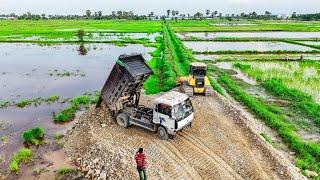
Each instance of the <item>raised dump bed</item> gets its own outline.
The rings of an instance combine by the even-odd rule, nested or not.
[[[152,73],[152,71],[146,63],[142,55],[140,54],[133,55],[121,55],[114,66],[107,79],[102,89],[100,99],[97,105],[97,107],[101,105],[102,101],[104,102],[113,113],[113,115],[117,115],[120,109],[124,108],[124,106],[130,106],[137,107],[139,100],[141,88],[143,87],[143,83]]]

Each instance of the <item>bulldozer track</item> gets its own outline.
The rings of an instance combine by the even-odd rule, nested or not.
[[[77,130],[78,134],[86,133],[85,136],[89,136],[90,144],[98,144],[102,145],[102,149],[111,149],[113,154],[118,151],[125,152],[124,160],[126,171],[132,177],[138,177],[134,160],[134,155],[139,147],[144,147],[147,157],[147,172],[149,179],[161,179],[166,180],[173,179],[182,180],[189,179],[193,180],[210,179],[292,179],[302,179],[292,177],[301,177],[295,174],[283,174],[281,170],[282,165],[275,161],[266,154],[264,154],[261,147],[257,147],[253,138],[257,138],[257,136],[248,137],[246,133],[237,125],[229,114],[225,114],[224,107],[213,97],[209,98],[195,95],[192,99],[196,114],[195,119],[191,127],[178,132],[174,141],[166,141],[157,139],[155,133],[151,133],[138,127],[120,128],[114,124],[101,129],[101,123],[94,122],[87,131],[88,126],[83,126],[83,130]],[[88,146],[88,143],[84,143],[83,146]],[[93,160],[96,156],[92,155]],[[79,135],[73,137],[79,137]],[[76,147],[80,146],[76,144]]]
[[[203,143],[202,142],[200,139],[189,133],[186,130],[179,133],[181,139],[184,139],[191,143],[193,147],[197,149],[198,152],[201,152],[205,154],[208,158],[208,159],[216,164],[219,164],[219,167],[221,167],[236,179],[243,179],[239,174],[220,157],[216,155],[213,151],[211,151],[209,147]]]

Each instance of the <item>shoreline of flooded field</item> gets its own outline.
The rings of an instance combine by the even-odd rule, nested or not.
[[[7,141],[0,141],[0,146],[6,147],[0,152],[0,156],[4,158],[5,163],[1,164],[1,168],[5,168],[12,155],[19,147],[23,146],[21,134],[24,130],[37,126],[43,127],[46,131],[48,137],[53,137],[56,132],[64,131],[72,125],[72,123],[59,124],[55,124],[52,119],[53,114],[68,106],[71,98],[100,90],[106,80],[108,74],[116,61],[121,54],[126,54],[141,53],[146,60],[151,60],[151,53],[155,49],[150,47],[145,47],[139,44],[130,44],[127,46],[117,46],[110,44],[56,44],[48,46],[28,43],[0,43],[0,103],[3,101],[18,102],[22,100],[28,101],[32,98],[45,98],[54,95],[58,96],[59,100],[51,103],[45,102],[40,103],[36,102],[19,108],[17,105],[13,104],[0,108],[0,137],[6,137]]]
[[[313,48],[300,45],[287,43],[283,42],[224,42],[202,41],[184,41],[184,45],[188,48],[191,49],[196,52],[206,52],[227,51],[256,51],[260,52],[277,51],[289,51],[308,52],[318,50]]]
[[[191,38],[207,39],[230,38],[266,38],[285,39],[291,39],[289,38],[296,39],[311,39],[315,38],[320,40],[320,32],[295,32],[274,31],[270,32],[195,32],[177,33],[178,37],[182,39]]]

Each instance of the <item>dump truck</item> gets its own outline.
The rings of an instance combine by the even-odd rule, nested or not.
[[[193,96],[195,94],[212,95],[214,94],[214,91],[207,76],[207,65],[204,63],[199,62],[195,62],[190,64],[189,71],[189,76],[187,77],[183,77],[179,78],[178,83],[179,81],[181,91],[189,96]]]
[[[140,54],[133,55],[121,55],[116,62],[103,87],[101,93],[101,95],[97,104],[97,107],[101,107],[104,103],[111,112],[117,124],[125,129],[131,125],[135,125],[151,131],[157,131],[157,134],[160,139],[173,139],[178,131],[190,125],[194,117],[194,110],[191,102],[188,96],[182,93],[173,91],[168,92],[154,100],[152,107],[147,107],[139,104],[141,89],[143,88],[143,84],[153,72],[145,62],[144,57]]]

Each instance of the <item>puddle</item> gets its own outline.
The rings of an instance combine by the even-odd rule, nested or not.
[[[232,54],[224,55],[218,54],[220,55],[214,54],[207,55],[205,54],[196,54],[193,56],[199,60],[212,60],[227,61],[246,60],[285,60],[285,55],[281,54],[282,55],[276,54],[244,54],[246,55],[240,54]],[[303,58],[309,60],[320,60],[320,54],[304,54],[303,52]],[[288,57],[291,60],[300,60],[301,56],[301,54],[289,54]]]
[[[116,60],[120,54],[142,53],[146,59],[151,59],[149,53],[155,49],[136,44],[123,47],[115,46],[111,44],[85,44],[84,46],[87,50],[86,55],[80,55],[79,48],[80,44],[61,44],[49,46],[42,46],[34,44],[25,43],[21,44],[17,43],[0,43],[0,100],[18,100],[35,97],[47,97],[56,94],[60,96],[60,99],[81,95],[87,92],[91,92],[101,89]],[[51,137],[57,132],[62,132],[73,123],[63,124],[53,124],[52,117],[52,112],[56,112],[68,105],[56,103],[49,105],[45,103],[37,107],[29,106],[24,108],[10,107],[0,109],[0,118],[1,126],[0,137],[5,135],[8,136],[8,143],[4,146],[0,148],[0,155],[4,156],[6,163],[0,163],[0,169],[7,167],[3,164],[7,164],[13,152],[22,146],[21,134],[25,129],[37,126],[42,126]],[[48,75],[55,70],[59,72],[65,70],[73,72],[79,71],[84,73],[86,76],[65,76],[61,77]],[[1,72],[6,72],[2,76]]]
[[[257,83],[255,79],[251,78],[245,74],[243,73],[238,69],[233,67],[233,63],[231,62],[217,62],[215,65],[220,68],[222,69],[229,70],[233,70],[237,73],[233,75],[235,77],[242,80],[243,81],[251,85],[257,85]]]
[[[208,39],[225,38],[229,37],[238,38],[296,38],[306,39],[315,38],[320,38],[320,32],[285,32],[282,31],[278,32],[204,32],[184,33],[179,33],[181,38],[187,38],[194,37],[204,39]]]
[[[197,41],[190,42],[192,41],[186,41],[184,43],[186,47],[192,49],[192,50],[197,52],[216,51],[250,51],[248,50],[254,51],[258,51],[262,52],[269,51],[285,50],[290,51],[302,51],[304,52],[316,50],[312,48],[294,44],[290,44],[282,42],[205,42],[201,41],[195,42]]]

